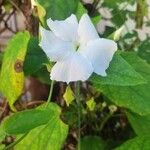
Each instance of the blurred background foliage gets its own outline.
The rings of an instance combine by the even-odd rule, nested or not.
[[[49,86],[51,83],[48,70],[50,70],[52,65],[42,50],[38,45],[39,41],[39,24],[47,28],[46,21],[49,18],[61,20],[65,19],[73,13],[77,15],[79,20],[83,13],[89,14],[100,36],[106,38],[115,38],[118,44],[119,54],[116,54],[108,70],[108,78],[105,80],[96,76],[92,76],[89,82],[83,83],[81,89],[82,93],[81,97],[82,105],[80,106],[81,120],[81,137],[82,135],[81,146],[81,150],[89,150],[112,149],[129,139],[134,138],[126,143],[118,149],[132,149],[140,150],[139,145],[144,145],[143,149],[150,149],[150,138],[148,134],[150,118],[149,114],[150,110],[150,96],[149,92],[150,88],[149,84],[150,78],[150,13],[150,0],[81,0],[0,0],[0,67],[5,61],[5,66],[1,68],[1,84],[0,105],[0,122],[13,112],[2,94],[8,95],[10,105],[16,104],[12,109],[23,110],[35,107],[45,102],[48,96]],[[67,127],[58,119],[60,114],[60,108],[52,105],[58,111],[53,113],[57,119],[51,117],[36,123],[47,125],[49,120],[54,119],[54,123],[48,127],[50,131],[56,124],[58,127],[54,134],[60,141],[56,142],[55,138],[51,140],[57,145],[56,150],[61,146],[68,132],[68,136],[63,148],[66,150],[75,150],[77,143],[77,106],[74,100],[75,99],[74,92],[75,85],[72,82],[69,87],[64,83],[55,83],[53,97],[53,102],[57,103],[62,109],[61,119],[70,126],[69,133]],[[39,138],[36,137],[35,143],[33,146],[31,140],[36,133],[41,134],[37,131],[42,131],[39,127],[34,130],[21,142],[14,149],[24,150],[23,145],[32,145],[32,149],[38,149],[37,145]],[[16,140],[19,136],[7,135],[3,134],[5,139],[0,132],[1,148],[10,144]],[[21,130],[27,130],[23,122],[26,120],[15,122],[18,133],[20,123],[22,126],[20,133],[25,133]],[[14,73],[13,65],[16,66],[17,71],[22,72],[21,77]],[[59,139],[59,130],[63,125],[64,129],[62,138]],[[139,75],[142,75],[148,82],[147,84],[135,85],[144,81]],[[14,34],[18,35],[9,42],[8,41]],[[7,83],[15,80],[17,84],[11,84]],[[22,89],[13,93],[11,89]],[[25,31],[26,29],[28,32],[16,34],[20,31]],[[43,112],[39,116],[47,118]],[[9,125],[6,121],[7,129],[9,129]],[[47,129],[42,132],[48,134]],[[22,59],[16,63],[17,58]],[[48,142],[44,138],[43,143]],[[33,112],[28,112],[32,116]],[[16,51],[21,49],[20,53]],[[94,89],[91,85],[91,82],[94,86]],[[119,62],[119,66],[115,65]],[[12,72],[8,69],[12,68]],[[129,77],[127,72],[130,72]]]

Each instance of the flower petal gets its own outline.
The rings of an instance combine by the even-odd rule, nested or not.
[[[90,40],[94,40],[98,38],[99,38],[99,36],[93,24],[90,19],[90,17],[86,14],[84,14],[81,18],[79,22],[79,26],[78,30],[79,40],[81,45],[88,43]]]
[[[86,47],[80,49],[79,51],[82,55],[86,56],[90,61],[91,59],[92,64],[94,68],[94,72],[100,75],[104,76],[108,75],[106,74],[106,70],[109,66],[110,61],[111,61],[114,54],[117,49],[117,45],[114,41],[107,39],[106,39],[101,38],[97,39],[88,43]]]
[[[76,52],[73,55],[64,61],[58,62],[54,65],[51,71],[51,80],[61,81],[69,83],[69,82],[76,81],[80,81],[78,80],[84,81],[88,79],[93,72],[93,68],[91,63],[83,56]]]
[[[47,23],[49,27],[55,35],[62,39],[66,41],[75,41],[77,40],[77,36],[78,22],[76,16],[72,14],[72,15],[65,20],[63,21],[59,21],[57,20],[53,21],[52,19],[48,19],[47,22]]]
[[[45,30],[45,29],[41,27],[40,30],[41,36],[41,40],[40,44],[39,44],[44,51],[51,60],[52,61],[59,61],[64,59],[68,57],[73,53],[74,49],[73,43],[65,41],[62,40],[55,36],[51,31]]]

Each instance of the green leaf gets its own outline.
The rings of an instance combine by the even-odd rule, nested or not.
[[[75,98],[74,94],[70,86],[71,85],[68,85],[64,94],[63,97],[68,107],[70,105]]]
[[[103,140],[99,137],[97,136],[87,136],[81,139],[81,150],[104,150],[105,146],[105,144]]]
[[[58,108],[58,105],[51,103],[50,104],[48,108],[54,112],[50,115],[49,116],[49,121],[44,125],[39,126],[30,131],[26,137],[13,148],[16,150],[30,150],[28,149],[35,150],[43,150],[44,147],[44,150],[60,150],[64,143],[68,133],[68,126],[61,121],[60,116],[61,110],[59,106]]]
[[[50,74],[47,69],[46,67],[43,67],[37,71],[31,75],[36,78],[41,82],[45,84],[50,84],[51,82],[50,78]]]
[[[113,1],[107,0],[105,0],[103,4],[103,6],[109,7],[113,7],[112,8],[117,6],[118,4],[119,2],[119,4],[125,1],[123,0],[115,0],[115,2],[112,0]],[[130,1],[132,0],[128,0]]]
[[[5,146],[4,144],[0,144],[0,150],[4,150]]]
[[[97,86],[106,85],[116,85],[121,86],[136,85],[146,83],[146,80],[138,73],[132,68],[130,64],[129,64],[117,53],[116,53],[113,58],[108,69],[107,70],[107,76],[105,77],[100,76],[96,74],[92,75],[92,77],[90,79],[91,82]]]
[[[138,54],[141,58],[145,59],[149,64],[150,62],[150,38],[146,39],[145,41],[141,42],[141,43],[138,49]]]
[[[48,0],[36,0],[36,3],[37,1],[39,5],[44,8],[46,12],[46,17],[45,15],[44,21],[46,24],[46,20],[50,18],[54,20],[58,20],[65,19],[68,17],[73,13],[75,14],[76,10],[78,6],[78,0],[52,0],[46,1]]]
[[[0,65],[3,59],[3,53],[0,52]]]
[[[49,121],[49,116],[54,114],[54,112],[52,111],[50,111],[46,109],[42,110],[32,109],[31,110],[27,110],[20,112],[18,112],[12,115],[5,119],[5,120],[2,125],[3,131],[4,131],[8,134],[20,134],[28,132],[32,129],[38,126],[45,124]]]
[[[3,57],[3,53],[0,52],[0,70],[1,68]]]
[[[22,93],[24,82],[23,64],[26,53],[27,47],[28,42],[30,37],[28,32],[23,32],[25,33],[19,33],[14,36],[10,41],[8,44],[7,48],[5,50],[4,59],[3,57],[3,62],[1,70],[0,79],[1,80],[0,85],[0,90],[6,98],[12,110],[16,110],[15,109],[13,106],[14,103],[20,95]]]
[[[99,15],[95,16],[94,15],[91,19],[94,25],[97,25],[100,21],[102,17]]]
[[[86,10],[81,2],[78,2],[77,10],[76,11],[76,15],[79,20],[83,14],[88,12],[86,11],[88,10]]]
[[[0,143],[4,140],[6,135],[7,135],[5,131],[3,129],[1,124],[0,129]]]
[[[123,144],[119,147],[114,150],[149,150],[150,148],[150,136],[138,136],[140,137],[136,137],[133,139],[129,140]]]
[[[25,58],[24,66],[23,70],[24,68],[24,72],[26,76],[31,75],[40,69],[46,64],[50,64],[49,63],[48,59],[46,55],[40,47],[39,44],[38,38],[32,37],[29,42],[27,52],[27,54]]]
[[[126,113],[129,121],[132,127],[137,135],[146,135],[150,133],[147,131],[150,131],[150,115],[141,116],[135,113],[129,112],[129,111]]]
[[[92,111],[93,111],[96,105],[96,101],[95,103],[93,96],[91,99],[86,102],[86,104],[89,110]]]
[[[135,70],[136,71],[142,75],[148,82],[149,83],[135,86],[122,86],[108,85],[104,85],[96,84],[96,81],[94,85],[94,86],[105,95],[113,102],[117,105],[121,107],[124,107],[130,109],[134,112],[141,115],[145,115],[150,113],[150,100],[149,102],[150,96],[149,92],[150,90],[150,67],[146,62],[141,59],[134,53],[129,53],[123,52],[125,53],[121,53],[121,55]]]

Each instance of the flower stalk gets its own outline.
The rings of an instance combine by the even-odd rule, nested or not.
[[[78,130],[78,144],[77,144],[78,146],[78,150],[80,150],[80,147],[81,143],[80,145],[81,139],[81,133],[80,129],[81,123],[81,119],[80,106],[81,106],[80,103],[80,84],[79,80],[76,84],[76,89],[75,93],[77,106],[78,114],[78,120],[77,124]]]
[[[51,84],[49,95],[48,99],[46,103],[46,106],[44,107],[47,107],[51,100],[53,91],[54,85],[54,81],[52,79]]]

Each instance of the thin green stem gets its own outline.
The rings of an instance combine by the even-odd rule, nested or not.
[[[46,106],[44,107],[47,107],[51,100],[53,91],[54,85],[54,81],[51,82],[51,83],[49,95],[48,99],[46,103]]]
[[[25,138],[29,132],[27,133],[26,133],[17,140],[3,149],[4,150],[10,150],[12,148]]]
[[[80,82],[77,82],[76,87],[76,94],[75,92],[76,96],[77,109],[78,115],[78,150],[80,150],[80,147],[81,143],[80,145],[81,137],[80,127],[81,125],[81,120],[80,107]]]
[[[108,120],[112,117],[112,113],[111,113],[107,114],[107,115],[102,122],[100,126],[99,131],[101,132]]]

